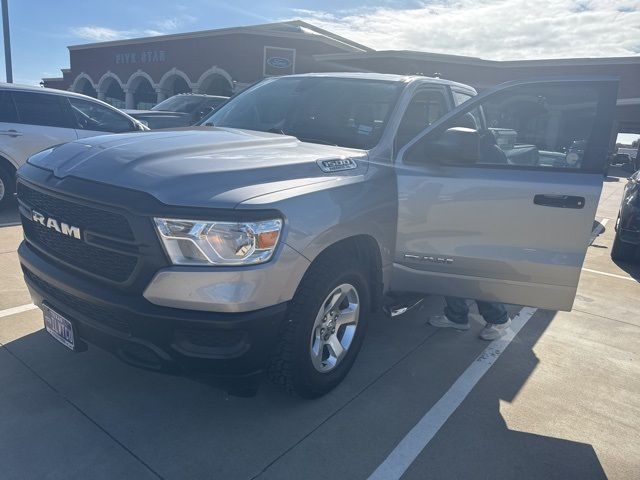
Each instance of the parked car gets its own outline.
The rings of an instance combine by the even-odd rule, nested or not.
[[[123,110],[128,114],[137,119],[145,123],[149,128],[154,129],[180,127],[193,125],[217,108],[222,104],[227,101],[229,97],[200,94],[177,94],[157,104],[149,110]]]
[[[455,82],[424,77],[361,73],[329,73],[271,77],[239,94],[194,128],[74,142],[36,154],[18,173],[18,196],[25,238],[18,251],[33,302],[43,310],[46,330],[69,349],[78,351],[91,344],[105,348],[131,364],[152,369],[185,372],[202,370],[223,375],[247,375],[266,370],[270,378],[289,392],[308,398],[324,394],[343,381],[357,357],[373,312],[381,308],[385,295],[446,295],[561,310],[572,307],[602,187],[602,175],[617,99],[617,80],[606,77],[514,81],[482,92]],[[570,166],[512,165],[488,126],[514,132],[508,146],[531,145],[537,149],[560,151],[575,140],[585,140],[584,156]],[[394,316],[407,309],[396,305],[389,313]]]
[[[113,107],[96,99],[76,93],[37,87],[0,83],[0,209],[4,208],[14,193],[15,171],[33,154],[56,145],[78,139],[108,133],[118,133],[149,130],[143,124]]]
[[[637,260],[640,252],[640,171],[637,171],[629,178],[624,190],[624,192],[615,226],[615,237],[611,252],[612,259],[617,261],[630,262]]]
[[[612,155],[610,162],[611,165],[623,165],[631,163],[632,160],[629,154],[623,153],[617,153]]]

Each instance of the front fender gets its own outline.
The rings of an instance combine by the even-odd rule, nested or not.
[[[312,261],[325,249],[342,240],[359,235],[366,235],[374,238],[380,250],[383,269],[392,263],[395,247],[397,208],[397,189],[392,167],[376,166],[369,169],[366,174],[346,177],[335,177],[332,181],[265,195],[242,203],[241,208],[270,208],[279,210],[284,214],[286,227],[285,236],[285,243]]]

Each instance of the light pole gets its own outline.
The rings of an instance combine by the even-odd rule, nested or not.
[[[8,0],[1,0],[2,4],[3,29],[4,37],[4,50],[6,70],[6,79],[7,83],[13,83],[11,54],[10,39],[9,23],[8,12]]]

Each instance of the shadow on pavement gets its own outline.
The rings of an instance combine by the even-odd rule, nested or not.
[[[612,260],[614,264],[616,264],[619,268],[623,270],[627,273],[634,279],[640,283],[640,253],[636,255],[636,260],[632,263],[623,262],[616,260]]]
[[[539,312],[513,341],[497,362],[448,420],[403,476],[402,480],[451,479],[597,479],[606,478],[593,446],[587,444],[519,431],[507,425],[500,408],[502,402],[513,402],[539,363],[533,349],[554,317],[554,312]],[[333,478],[366,479],[485,349],[488,344],[476,338],[482,325],[476,319],[470,332],[440,331],[367,390],[366,394],[355,400],[255,478],[261,480],[300,478],[311,480]],[[561,402],[561,397],[548,402],[546,398],[537,411],[529,414],[527,427],[545,431],[545,426],[553,419],[563,422],[567,420],[548,408],[547,403]],[[581,421],[564,412],[570,421]]]
[[[18,225],[20,222],[20,216],[17,209],[15,202],[10,203],[7,207],[0,211],[0,227]]]
[[[433,334],[420,319],[415,319],[411,329],[394,329],[382,318],[374,317],[369,327],[369,336],[372,340],[362,351],[354,369],[340,387],[320,400],[308,401],[291,398],[267,382],[263,382],[258,395],[252,398],[233,397],[223,390],[188,378],[145,371],[127,365],[111,355],[94,347],[81,354],[72,354],[42,329],[5,343],[3,348],[49,386],[59,396],[69,402],[85,416],[166,478],[203,478],[240,479],[250,478],[328,419],[331,415],[357,396],[405,353]],[[39,428],[40,417],[21,407],[22,399],[29,396],[29,388],[15,384],[13,395],[0,393],[0,408],[6,416],[14,418],[14,430],[0,422],[0,438],[13,438],[11,444],[0,447],[0,463],[13,465],[11,459],[26,449],[44,453],[38,462],[21,464],[23,478],[75,478],[65,472],[65,465],[72,461],[81,464],[105,460],[83,455],[82,450],[72,453],[65,450],[55,441],[61,433],[65,436],[77,435],[73,420],[60,416],[55,428]],[[0,382],[10,380],[3,373],[4,367],[0,363]],[[38,408],[49,413],[54,407],[42,403]],[[384,345],[377,345],[376,337],[384,339]],[[402,347],[388,349],[388,342]]]
[[[503,479],[541,479],[583,480],[607,478],[593,447],[588,444],[510,429],[501,410],[501,403],[513,403],[520,391],[539,363],[533,349],[555,316],[555,312],[538,311],[535,317],[531,319],[492,368],[478,384],[423,453],[407,472],[402,480],[451,478],[462,479],[482,478]],[[566,421],[561,412],[553,411],[553,404],[563,404],[562,398],[545,399],[544,405],[534,406],[532,411],[530,404],[519,406],[519,412],[526,416],[521,418],[508,415],[511,423],[525,423],[541,430],[550,423]],[[545,392],[547,396],[561,395],[561,392]]]
[[[437,331],[425,325],[426,316],[442,309],[435,301],[428,311],[402,320],[402,329],[398,322],[373,317],[367,340],[355,367],[345,383],[324,398],[314,401],[293,399],[266,383],[254,398],[233,397],[218,389],[190,379],[138,370],[95,348],[74,356],[41,329],[4,345],[7,351],[110,436],[166,479],[211,477],[229,479],[270,478],[366,478],[426,411],[430,409],[487,345],[476,338],[480,325],[476,323],[471,333]],[[532,349],[553,318],[553,313],[540,312],[529,322],[418,459],[403,478],[539,478],[586,479],[606,477],[591,445],[510,430],[500,412],[500,401],[512,402],[539,362]],[[10,464],[12,452],[26,448],[43,453],[37,463],[21,465],[23,478],[73,478],[64,468],[71,461],[91,466],[91,462],[107,460],[64,450],[55,442],[58,435],[77,436],[73,421],[60,418],[57,430],[38,424],[40,416],[22,407],[20,389],[15,386],[13,398],[0,397],[0,409],[14,420],[16,431],[0,426],[0,437],[15,439],[0,457]],[[532,423],[541,426],[553,419],[554,413],[541,406]],[[40,405],[41,412],[50,409],[45,403]]]

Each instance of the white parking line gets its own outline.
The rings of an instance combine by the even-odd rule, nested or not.
[[[369,476],[368,480],[390,480],[399,479],[428,444],[448,419],[460,405],[478,382],[497,360],[518,333],[538,309],[524,306],[512,321],[511,329],[505,336],[491,342],[449,389],[400,442],[378,468]]]
[[[583,268],[582,270],[588,272],[607,276],[611,277],[630,281],[637,282],[637,280],[631,277],[615,274],[604,272],[587,268]]]
[[[8,316],[38,308],[36,305],[32,304],[25,304],[27,305],[23,305],[3,310],[0,310],[0,318],[7,316]]]

